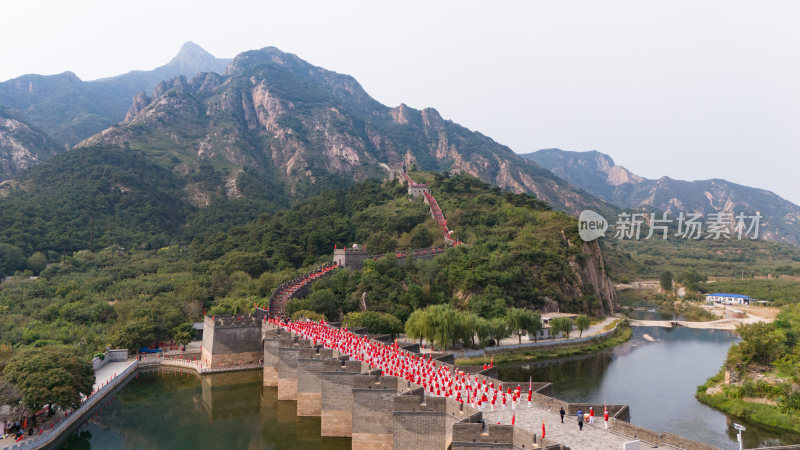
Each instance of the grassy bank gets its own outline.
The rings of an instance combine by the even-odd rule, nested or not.
[[[585,343],[546,349],[522,349],[505,351],[492,354],[495,364],[547,359],[557,358],[577,355],[591,353],[608,348],[614,347],[628,341],[632,336],[632,331],[625,321],[620,321],[619,325],[614,333],[608,337]],[[486,362],[488,356],[482,356],[473,358],[457,359],[456,365],[479,365]]]
[[[745,401],[740,398],[729,396],[724,389],[720,392],[712,394],[706,393],[707,389],[721,383],[725,373],[721,370],[718,374],[708,379],[704,385],[698,386],[696,396],[698,400],[705,404],[721,411],[730,416],[740,417],[761,425],[800,433],[800,419],[789,413],[784,412],[777,406],[768,404]]]

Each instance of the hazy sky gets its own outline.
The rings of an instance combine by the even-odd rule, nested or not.
[[[150,69],[167,62],[185,41],[192,40],[219,57],[231,57],[242,51],[271,45],[296,54],[313,64],[355,76],[372,96],[391,107],[403,102],[415,108],[436,107],[443,116],[489,136],[521,153],[552,147],[580,151],[594,149],[611,155],[616,162],[643,176],[688,179],[724,178],[739,183],[769,189],[800,204],[800,53],[800,1],[610,1],[373,1],[358,2],[330,1],[241,2],[157,1],[116,2],[4,0],[0,5],[0,81],[28,73],[54,74],[70,69],[85,80],[118,74],[133,69]]]

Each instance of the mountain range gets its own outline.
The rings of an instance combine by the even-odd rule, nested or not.
[[[231,59],[216,58],[194,43],[186,42],[177,55],[168,63],[150,71],[138,70],[112,77],[85,82],[72,72],[46,76],[33,74],[25,75],[0,83],[0,105],[19,111],[29,123],[39,128],[66,149],[115,123],[123,120],[135,93],[144,90],[149,91],[160,81],[181,75],[192,76],[200,72],[216,71],[222,74]]]
[[[19,171],[49,158],[67,148],[84,148],[96,153],[112,147],[133,151],[175,176],[174,184],[195,209],[236,200],[259,200],[260,204],[281,205],[335,187],[342,187],[372,177],[387,178],[403,168],[471,174],[500,188],[530,193],[560,210],[575,214],[586,208],[611,216],[622,208],[679,212],[761,212],[763,238],[800,244],[800,208],[770,192],[715,179],[690,182],[670,179],[648,180],[616,165],[610,157],[597,152],[569,152],[553,149],[522,155],[482,134],[445,119],[434,108],[415,109],[403,104],[391,108],[370,97],[353,77],[317,67],[292,54],[270,47],[244,52],[230,60],[217,58],[189,41],[170,62],[151,71],[136,71],[110,78],[84,82],[71,73],[49,76],[27,75],[0,83],[0,164],[0,182],[17,176]],[[33,177],[8,182],[16,188],[26,189]],[[250,204],[248,217],[255,213]]]
[[[224,189],[229,199],[241,196],[238,175],[246,168],[282,183],[291,195],[376,177],[385,178],[404,167],[438,171],[465,172],[498,186],[518,192],[533,192],[537,197],[567,211],[576,212],[587,205],[602,209],[610,208],[592,196],[566,183],[492,139],[445,119],[433,108],[418,110],[402,104],[394,108],[383,105],[370,97],[353,77],[314,66],[294,55],[268,47],[237,55],[223,74],[201,73],[190,79],[183,76],[159,83],[149,95],[137,94],[125,121],[83,141],[77,147],[118,145],[141,150],[178,172],[187,174],[204,164],[213,165],[221,176],[213,192]],[[189,193],[195,205],[206,205],[214,193],[195,187]]]
[[[596,151],[576,152],[557,149],[545,149],[523,155],[568,182],[616,206],[649,212],[667,211],[673,219],[680,212],[707,215],[711,213],[744,214],[751,215],[761,213],[760,237],[769,240],[784,241],[800,246],[800,207],[767,190],[744,186],[721,179],[686,181],[664,177],[657,179],[648,179],[635,174],[614,162],[610,156]]]

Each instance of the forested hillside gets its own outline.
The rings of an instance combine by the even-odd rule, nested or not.
[[[123,187],[131,192],[149,182],[153,190],[164,189],[163,195],[134,199],[95,224],[106,223],[109,231],[95,235],[95,251],[84,250],[62,254],[52,245],[50,262],[38,252],[22,260],[28,269],[0,284],[0,344],[17,347],[64,344],[87,354],[110,344],[132,348],[160,339],[185,336],[186,325],[201,318],[204,309],[212,314],[249,311],[254,303],[265,304],[275,286],[314,265],[330,260],[333,246],[364,242],[372,253],[442,244],[441,236],[424,203],[407,198],[405,186],[397,181],[364,181],[345,191],[331,191],[301,202],[290,209],[265,213],[258,219],[239,227],[205,229],[187,246],[179,230],[196,225],[199,215],[170,194],[176,180],[140,160],[136,153],[119,152],[107,158],[130,158],[131,173],[116,175],[84,192],[64,194],[62,215],[81,201],[72,196],[97,196],[98,205],[104,205],[103,191],[122,204]],[[528,195],[506,192],[466,175],[417,174],[415,178],[427,178],[448,216],[449,223],[466,245],[450,250],[434,261],[417,261],[398,266],[389,257],[354,273],[344,271],[314,287],[311,304],[307,306],[337,318],[360,309],[363,296],[370,311],[387,312],[403,322],[414,309],[442,303],[488,318],[496,317],[512,306],[604,314],[614,309],[614,299],[596,291],[587,268],[598,255],[578,244],[576,221]],[[59,222],[46,220],[45,205],[22,210],[23,200],[15,200],[16,212],[35,214],[32,222],[56,227]],[[147,237],[155,248],[117,246],[116,239],[136,239]],[[78,222],[73,237],[90,238],[89,222]],[[146,227],[148,213],[172,213]],[[48,235],[43,233],[27,239],[35,250]],[[96,157],[95,152],[75,153],[76,157]],[[30,176],[48,176],[45,169]],[[600,271],[592,276],[605,277]]]

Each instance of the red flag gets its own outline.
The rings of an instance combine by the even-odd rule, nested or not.
[[[515,411],[512,415],[511,425],[513,426],[515,423]]]
[[[546,434],[545,426],[545,422],[543,420],[542,425],[542,439],[544,439]]]

